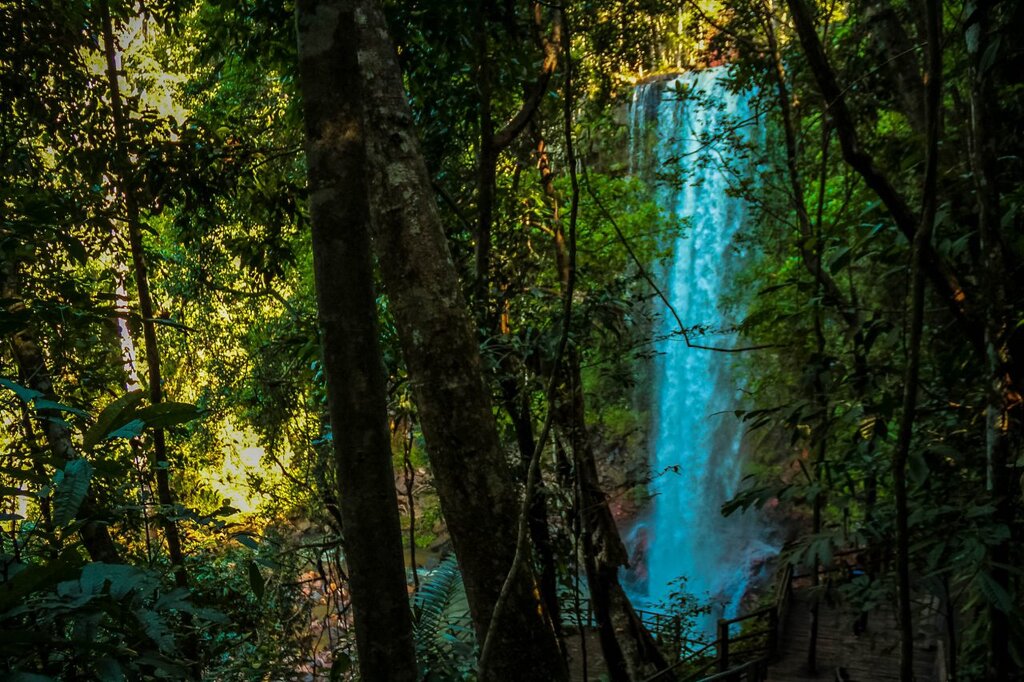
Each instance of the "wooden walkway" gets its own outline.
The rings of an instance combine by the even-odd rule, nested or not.
[[[853,628],[859,614],[836,594],[834,600],[820,599],[816,670],[813,674],[807,669],[814,595],[823,595],[823,589],[810,587],[806,576],[794,577],[792,567],[787,566],[780,573],[773,604],[735,619],[719,621],[716,642],[682,658],[657,681],[697,682],[701,680],[725,682],[899,682],[899,632],[893,604],[869,612],[864,631],[858,635]],[[938,682],[940,666],[935,612],[916,603],[914,671],[917,682]],[[597,635],[587,611],[590,626],[566,639],[572,682],[588,682],[604,679],[605,671]],[[680,647],[678,626],[673,627],[669,619],[642,612],[646,626],[659,636],[667,648],[666,653],[671,659]],[[582,674],[585,659],[587,675]]]
[[[858,637],[854,632],[855,611],[841,605],[829,606],[823,599],[819,604],[819,623],[817,653],[817,674],[809,674],[807,667],[807,656],[811,627],[811,599],[809,589],[795,589],[784,627],[779,660],[769,666],[768,677],[769,682],[834,682],[838,668],[844,668],[849,682],[899,682],[899,632],[893,607],[879,609],[868,614],[866,631]],[[918,633],[915,650],[915,675],[918,682],[933,682],[937,679],[935,637],[928,634],[929,628],[920,626],[922,618],[914,625]]]

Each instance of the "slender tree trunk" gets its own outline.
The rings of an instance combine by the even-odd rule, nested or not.
[[[855,120],[846,103],[846,90],[840,87],[816,29],[812,12],[806,0],[786,0],[802,50],[831,116],[845,161],[863,180],[885,206],[897,228],[910,243],[914,239],[921,219],[910,207],[906,199],[895,187],[877,165],[873,157],[861,144]],[[922,266],[933,285],[961,326],[963,332],[975,349],[983,349],[983,340],[977,314],[951,264],[939,255],[929,242],[923,246]]]
[[[579,355],[572,347],[568,351],[556,422],[568,437],[580,493],[580,507],[577,511],[582,521],[582,545],[589,589],[603,654],[613,682],[644,679],[668,667],[668,663],[636,613],[618,578],[620,567],[628,566],[628,555],[622,542],[605,494],[601,487],[593,448],[586,429],[584,396],[582,388]]]
[[[557,572],[556,559],[548,519],[547,495],[542,478],[538,475],[536,492],[531,500],[529,522],[530,539],[536,552],[536,559],[540,566],[539,589],[546,610],[564,652],[561,622],[561,609],[557,592]],[[513,377],[512,356],[510,351],[503,355],[500,370],[502,374],[500,385],[505,410],[513,424],[520,456],[520,478],[525,484],[530,460],[536,448],[536,441],[528,399],[520,394],[518,384]]]
[[[103,0],[101,7],[103,27],[103,44],[113,122],[114,165],[117,175],[115,180],[123,200],[143,331],[145,352],[147,363],[150,404],[156,405],[163,401],[163,394],[159,347],[156,335],[154,308],[150,291],[147,266],[142,239],[142,228],[139,208],[132,183],[127,179],[131,176],[128,155],[128,134],[119,85],[119,67],[111,17],[107,0]],[[169,480],[167,448],[163,429],[152,429],[154,465],[158,500],[163,509],[161,516],[170,560],[176,583],[179,587],[189,587],[178,526],[169,516],[175,503]]]
[[[415,494],[415,469],[411,459],[414,437],[414,427],[410,418],[407,426],[408,432],[403,443],[403,467],[405,491],[409,513],[408,544],[410,573],[411,571],[413,595],[420,590],[420,583],[417,564]]]
[[[360,672],[366,680],[414,682],[417,673],[405,571],[387,411],[386,373],[380,348],[372,254],[369,235],[370,209],[367,196],[365,136],[359,106],[361,87],[355,50],[349,50],[356,4],[348,0],[304,0],[297,5],[300,85],[305,116],[314,266],[324,364],[337,472],[346,561],[348,565]]]
[[[1012,525],[1011,473],[1008,468],[1011,458],[1011,415],[1009,406],[1013,404],[1010,359],[1006,281],[1008,280],[1004,245],[1000,225],[1002,218],[997,159],[998,147],[992,131],[992,111],[998,110],[991,78],[991,68],[983,64],[989,45],[991,0],[973,0],[967,3],[966,40],[969,58],[970,98],[970,158],[976,189],[982,272],[981,287],[986,304],[984,332],[985,352],[988,377],[986,389],[986,478],[988,491],[993,495],[996,507],[996,521],[1008,527]],[[1007,679],[1011,669],[1009,633],[1011,628],[1009,615],[994,602],[989,607],[989,639],[988,674],[991,679]],[[1010,594],[1009,537],[989,550],[990,573],[993,580]]]
[[[494,144],[495,127],[492,112],[491,71],[490,66],[487,16],[492,0],[474,0],[474,18],[476,57],[476,84],[479,98],[478,107],[479,142],[477,165],[477,224],[476,233],[474,299],[480,319],[487,319],[489,307],[491,234],[492,230],[496,188],[496,169],[499,151]]]
[[[936,215],[939,143],[941,123],[942,56],[941,39],[941,0],[925,0],[927,31],[927,73],[925,111],[926,121],[926,158],[922,197],[921,219],[913,240],[911,258],[911,315],[902,411],[893,463],[894,494],[896,507],[896,557],[898,602],[898,617],[900,629],[900,682],[914,682],[913,663],[914,647],[911,591],[908,489],[906,470],[912,443],[916,411],[925,299],[925,281],[924,260],[930,245]]]
[[[367,144],[374,246],[403,349],[442,509],[463,573],[471,613],[479,641],[484,642],[495,605],[516,553],[519,505],[512,472],[501,447],[473,328],[448,248],[404,91],[400,72],[382,12],[374,0],[354,0],[355,32],[345,43],[358,60]],[[552,626],[539,607],[532,570],[520,570],[510,587],[509,600],[487,668],[480,673],[484,680],[565,680],[567,673]]]
[[[31,329],[27,327],[15,332],[11,338],[11,349],[21,379],[26,387],[39,392],[48,400],[58,400],[43,353]],[[79,509],[77,517],[83,524],[79,532],[84,546],[93,561],[108,563],[121,563],[119,552],[111,537],[106,523],[100,520],[102,514],[90,489]],[[67,462],[78,458],[70,430],[59,414],[44,411],[42,424],[45,440],[56,460]],[[25,307],[20,299],[16,262],[7,261],[0,265],[0,289],[4,298],[12,302],[7,310],[14,312]]]

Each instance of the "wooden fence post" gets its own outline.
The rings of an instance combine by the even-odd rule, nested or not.
[[[676,615],[673,619],[673,643],[676,662],[682,659],[682,631],[681,616]]]
[[[729,622],[724,619],[719,619],[717,628],[718,650],[718,671],[723,672],[727,671],[729,667]]]

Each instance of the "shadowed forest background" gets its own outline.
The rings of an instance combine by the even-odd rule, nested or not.
[[[0,678],[15,680],[613,680],[765,680],[846,679],[822,649],[836,603],[857,635],[890,631],[893,680],[1021,680],[1024,663],[1022,383],[1024,379],[1024,4],[1009,0],[470,0],[0,0]],[[668,544],[666,527],[695,532],[686,510],[665,501],[698,497],[691,459],[659,456],[668,441],[735,462],[731,483],[690,550]],[[696,313],[675,303],[674,288],[701,257],[712,264],[716,300]],[[700,552],[721,554],[743,586],[710,593],[689,567]],[[672,432],[705,388],[728,396],[728,406],[698,418],[710,437]],[[789,605],[811,624],[781,643]],[[702,245],[720,221],[733,225],[715,254]],[[787,677],[780,662],[797,659],[805,677]]]

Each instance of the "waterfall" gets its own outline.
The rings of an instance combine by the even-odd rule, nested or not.
[[[720,507],[738,491],[744,457],[742,427],[733,413],[739,406],[739,381],[730,370],[734,355],[688,347],[674,315],[658,300],[651,434],[652,503],[647,516],[630,534],[635,550],[644,554],[643,567],[626,578],[638,600],[653,606],[670,599],[676,578],[686,577],[686,591],[713,605],[702,625],[703,634],[712,634],[715,618],[735,616],[757,568],[778,551],[766,541],[767,530],[755,512],[723,518]],[[736,239],[750,213],[744,200],[729,192],[741,182],[751,183],[758,170],[741,149],[762,142],[763,130],[752,110],[750,94],[734,94],[719,80],[727,74],[723,66],[637,86],[630,115],[632,173],[652,183],[655,199],[664,215],[682,226],[666,265],[658,273],[659,286],[686,328],[692,344],[735,348],[735,334],[728,331],[738,320],[729,318],[721,300],[744,256]]]

